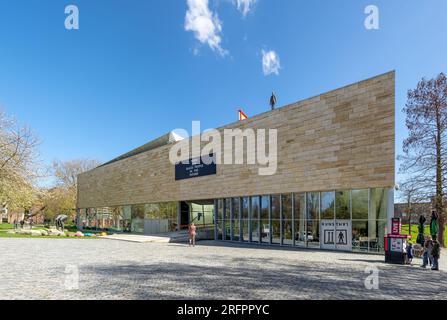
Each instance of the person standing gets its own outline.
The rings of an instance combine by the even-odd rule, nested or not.
[[[429,263],[429,256],[431,253],[431,247],[429,253],[429,244],[431,239],[429,237],[425,237],[425,240],[423,246],[423,263],[421,266],[422,268],[426,268]]]
[[[438,261],[440,258],[440,245],[439,241],[435,240],[433,242],[433,248],[432,252],[433,260],[433,265],[431,270],[434,270],[439,271],[439,261]]]
[[[410,241],[409,244],[407,246],[407,258],[408,264],[412,265],[411,264],[413,259],[413,255],[414,251],[413,245]]]
[[[18,229],[18,225],[17,220],[16,218],[13,222],[14,228],[14,230],[17,230]]]
[[[428,255],[428,260],[431,267],[433,264],[433,258],[432,254],[433,248],[433,241],[431,237],[428,237],[428,243],[427,247]]]
[[[195,247],[196,240],[196,236],[197,232],[196,231],[196,227],[194,223],[191,223],[189,227],[189,246],[191,246]]]
[[[402,249],[402,250],[404,257],[404,264],[408,264],[408,259],[407,244],[406,240],[403,240]]]

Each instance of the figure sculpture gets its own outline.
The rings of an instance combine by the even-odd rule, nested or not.
[[[418,236],[416,242],[422,246],[424,245],[425,240],[424,231],[424,227],[426,220],[425,216],[423,215],[421,215],[419,219],[418,234]]]

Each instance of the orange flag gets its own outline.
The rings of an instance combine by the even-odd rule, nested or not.
[[[248,116],[241,110],[239,110],[239,121],[242,121],[248,119]]]

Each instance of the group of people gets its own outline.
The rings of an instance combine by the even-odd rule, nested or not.
[[[423,247],[423,263],[420,267],[425,268],[430,264],[432,270],[439,270],[440,249],[440,245],[439,241],[430,237],[426,237],[425,240]]]
[[[440,245],[439,241],[428,236],[429,237],[425,237],[425,241],[423,247],[423,254],[422,252],[423,263],[420,267],[425,268],[429,265],[431,266],[431,270],[439,271]],[[412,243],[408,243],[404,242],[403,246],[403,250],[405,257],[405,264],[411,264],[414,257],[414,247]]]

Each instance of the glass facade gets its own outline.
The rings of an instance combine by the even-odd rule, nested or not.
[[[84,209],[80,210],[80,224],[85,231],[94,230],[110,232],[117,232],[141,234],[154,234],[175,231],[178,226],[178,202],[145,204],[122,206]],[[214,219],[212,209],[208,214],[208,218]]]
[[[214,231],[217,240],[304,247],[374,252],[381,252],[384,248],[384,238],[388,220],[387,216],[389,189],[375,188],[376,189],[338,190],[326,192],[312,192],[265,195],[219,199],[208,201],[188,202],[185,210],[189,210],[189,221],[194,223],[200,228]],[[155,234],[175,231],[179,229],[180,214],[179,202],[169,202],[97,208],[81,209],[79,213],[80,223],[84,230],[103,230],[109,232],[117,232],[141,234]]]
[[[219,221],[217,233],[218,239],[266,244],[316,248],[333,248],[343,250],[347,249],[357,251],[378,252],[383,251],[383,241],[387,224],[388,194],[388,189],[378,188],[376,189],[348,190],[339,190],[327,192],[312,192],[293,194],[267,195],[216,200],[217,206],[216,214]],[[225,218],[224,209],[226,203],[230,208],[227,217],[231,220],[231,224],[226,224],[221,220]],[[223,237],[225,224],[227,230],[232,236]]]

